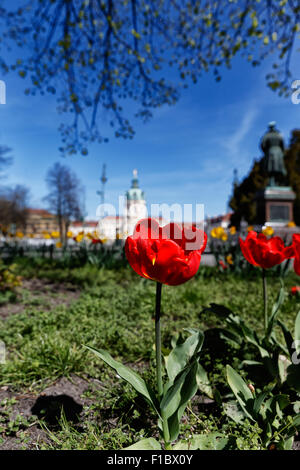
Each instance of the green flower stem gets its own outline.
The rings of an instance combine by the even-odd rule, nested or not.
[[[159,399],[161,399],[163,392],[162,371],[161,348],[160,314],[161,298],[161,294],[162,284],[157,281],[156,288],[156,301],[155,324],[155,333],[156,355],[156,368],[157,384]]]
[[[156,288],[156,300],[155,323],[155,327],[156,363],[156,367],[157,385],[158,391],[159,401],[161,401],[163,394],[162,368],[161,338],[160,316],[161,298],[161,294],[162,284],[157,281]],[[161,412],[162,418],[163,433],[165,444],[165,448],[168,450],[172,449],[170,443],[170,439],[168,425],[163,412]]]
[[[263,290],[264,309],[264,318],[265,334],[267,333],[268,323],[268,311],[267,292],[267,285],[266,270],[264,269],[262,269]]]

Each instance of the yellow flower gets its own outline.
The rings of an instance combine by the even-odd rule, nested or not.
[[[228,240],[228,236],[227,233],[223,232],[225,233],[221,236],[222,241],[227,241]]]
[[[54,231],[51,233],[51,237],[55,239],[58,238],[59,238],[60,234],[58,231]]]
[[[44,232],[44,239],[50,239],[51,237],[51,235],[50,234],[46,232],[45,234]]]
[[[223,227],[219,226],[221,227],[216,227],[211,230],[211,236],[214,238],[223,239],[224,236],[228,237]],[[226,239],[227,241],[227,238]]]
[[[26,236],[29,238],[34,238],[34,234],[32,233],[30,233]]]
[[[75,237],[75,241],[78,243],[79,243],[83,240],[84,236],[83,232],[81,232]]]
[[[262,233],[266,236],[272,236],[274,233],[274,229],[270,226],[268,226],[262,230]]]
[[[247,227],[247,230],[248,232],[253,231],[254,227],[251,225]]]
[[[229,230],[231,235],[235,235],[237,230],[236,231],[236,227],[235,226],[231,226]]]
[[[55,248],[62,248],[62,242],[58,241],[60,242],[57,242],[55,246],[57,247]]]
[[[217,229],[215,228],[213,228],[210,233],[213,238],[217,238]]]
[[[24,236],[23,232],[19,231],[18,230],[15,234],[16,237],[22,239]]]
[[[232,254],[228,254],[230,255],[227,255],[226,260],[229,265],[233,265],[234,264]]]
[[[292,227],[296,227],[296,225],[294,221],[290,221],[287,225],[287,227],[292,228]]]
[[[66,233],[67,237],[68,238],[72,238],[73,236],[73,232],[71,231],[67,231],[67,235]]]
[[[92,233],[88,232],[86,235],[87,238],[91,240],[95,238]]]

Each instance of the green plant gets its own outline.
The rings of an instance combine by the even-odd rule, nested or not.
[[[17,265],[15,264],[14,264],[7,266],[4,264],[3,260],[0,260],[0,291],[4,292],[10,290],[10,291],[15,290],[15,288],[21,285],[21,278],[22,277],[17,274],[16,273],[17,269]]]
[[[187,329],[190,335],[183,343],[175,344],[171,351],[165,358],[165,367],[168,379],[164,385],[162,381],[162,373],[160,335],[160,326],[156,327],[156,343],[157,379],[158,393],[156,394],[150,386],[135,372],[112,358],[108,352],[89,347],[86,347],[93,352],[103,360],[116,371],[118,375],[131,384],[136,391],[143,396],[156,414],[158,419],[158,425],[163,435],[166,449],[171,449],[171,442],[176,440],[179,434],[179,427],[182,416],[189,401],[195,394],[198,388],[198,382],[202,384],[207,380],[205,371],[199,364],[200,353],[204,337],[202,333],[194,329]],[[153,438],[148,438],[143,440],[129,448],[140,449],[156,449],[161,448],[159,443]],[[217,436],[205,436],[206,442],[210,439],[213,439]],[[159,325],[159,317],[155,323]],[[199,436],[199,446],[202,441]]]
[[[300,429],[300,416],[298,412],[300,402],[291,403],[288,395],[282,394],[273,395],[271,390],[267,388],[261,392],[257,393],[253,385],[248,385],[243,379],[231,366],[227,365],[226,367],[228,384],[234,394],[239,406],[232,406],[232,403],[225,406],[225,410],[229,417],[238,422],[246,418],[253,422],[256,422],[263,431],[261,437],[264,446],[287,450],[292,448],[295,433]],[[287,414],[286,411],[293,408],[293,415]]]

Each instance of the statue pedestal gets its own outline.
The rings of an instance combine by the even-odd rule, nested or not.
[[[257,224],[262,225],[285,226],[288,222],[293,221],[293,202],[296,196],[292,189],[290,187],[268,186],[261,192],[257,193],[256,198],[257,209],[256,213],[257,219]]]

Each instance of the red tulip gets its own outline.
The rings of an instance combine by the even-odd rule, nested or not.
[[[296,274],[300,275],[300,234],[293,234],[293,244],[295,260],[294,263],[294,269],[296,273]]]
[[[293,286],[290,291],[292,295],[295,295],[300,294],[300,286]]]
[[[253,265],[266,269],[270,268],[281,263],[286,259],[294,257],[294,251],[293,246],[285,247],[283,240],[279,237],[268,238],[262,234],[258,234],[254,231],[250,231],[245,240],[239,239],[242,252],[247,261]]]
[[[224,270],[228,268],[228,266],[221,260],[220,259],[219,264]]]
[[[93,245],[98,244],[102,244],[102,240],[98,239],[94,239],[93,237],[92,242]]]
[[[161,283],[174,286],[181,284],[187,281],[195,275],[200,265],[201,255],[206,247],[207,239],[207,235],[202,231],[193,226],[182,229],[175,223],[171,223],[163,227],[159,226],[158,222],[153,219],[143,219],[137,223],[133,236],[128,237],[125,244],[125,250],[126,256],[131,266],[137,274],[148,279],[154,280]]]

